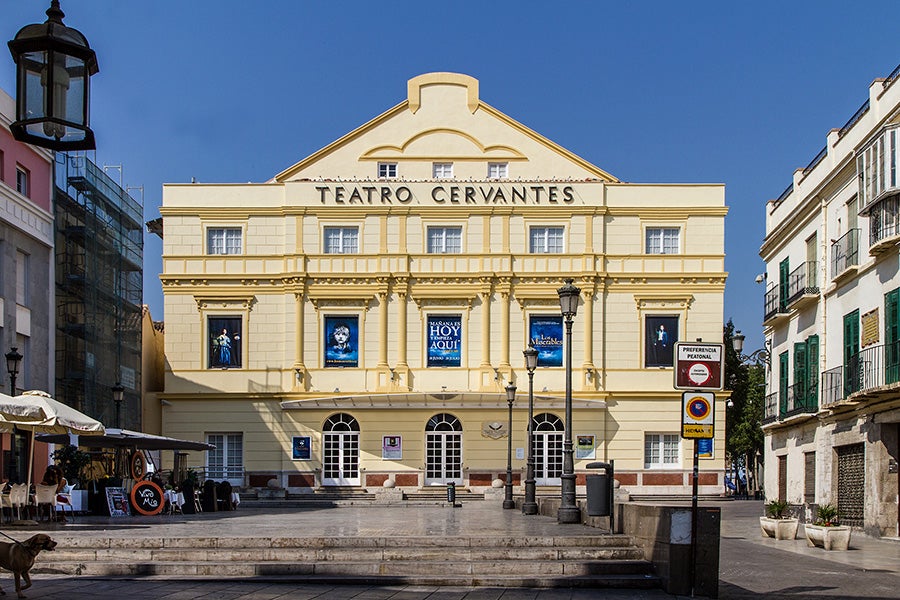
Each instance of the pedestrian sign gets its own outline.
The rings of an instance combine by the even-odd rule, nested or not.
[[[715,397],[714,393],[704,392],[684,392],[682,398],[683,407],[682,414],[682,438],[689,439],[710,439],[714,437],[714,429],[715,423],[714,416],[715,412],[714,407]]]
[[[720,343],[707,343],[697,342],[693,343],[679,342],[675,344],[675,389],[686,390],[723,390],[724,358],[724,345]]]

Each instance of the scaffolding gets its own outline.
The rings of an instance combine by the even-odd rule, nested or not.
[[[56,398],[98,420],[109,426],[141,430],[141,343],[143,231],[142,224],[142,205],[85,156],[58,154],[56,165],[55,239],[57,324],[56,363]],[[125,394],[119,411],[114,403],[112,389],[117,382],[125,388]],[[116,422],[117,412],[121,412],[121,423]]]

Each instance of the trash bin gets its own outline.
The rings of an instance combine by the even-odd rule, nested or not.
[[[586,475],[586,482],[587,504],[587,514],[590,516],[609,516],[611,511],[610,502],[610,477],[606,474],[598,474],[596,475]]]
[[[455,505],[456,499],[456,495],[455,482],[450,481],[447,485],[447,502],[452,505]]]
[[[604,469],[604,474],[586,475],[587,512],[588,516],[605,517],[612,517],[612,510],[613,496],[612,489],[614,477],[614,462],[609,463],[601,462],[588,463],[586,469]]]

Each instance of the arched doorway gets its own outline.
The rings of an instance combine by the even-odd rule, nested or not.
[[[355,486],[360,484],[359,475],[359,425],[356,419],[350,415],[343,413],[338,413],[328,418],[323,427],[323,461],[322,484],[326,486]]]
[[[429,420],[426,426],[426,468],[425,485],[445,485],[451,482],[462,484],[461,454],[462,426],[459,420],[451,414],[442,413],[434,416]]]
[[[563,462],[563,440],[565,427],[561,419],[555,415],[548,413],[543,413],[535,416],[533,421],[535,476],[536,485],[556,486],[561,485],[561,478]]]

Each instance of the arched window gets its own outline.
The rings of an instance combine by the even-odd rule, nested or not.
[[[323,431],[328,432],[360,432],[358,421],[350,415],[343,413],[339,413],[334,415],[333,415],[327,419],[323,428]]]

